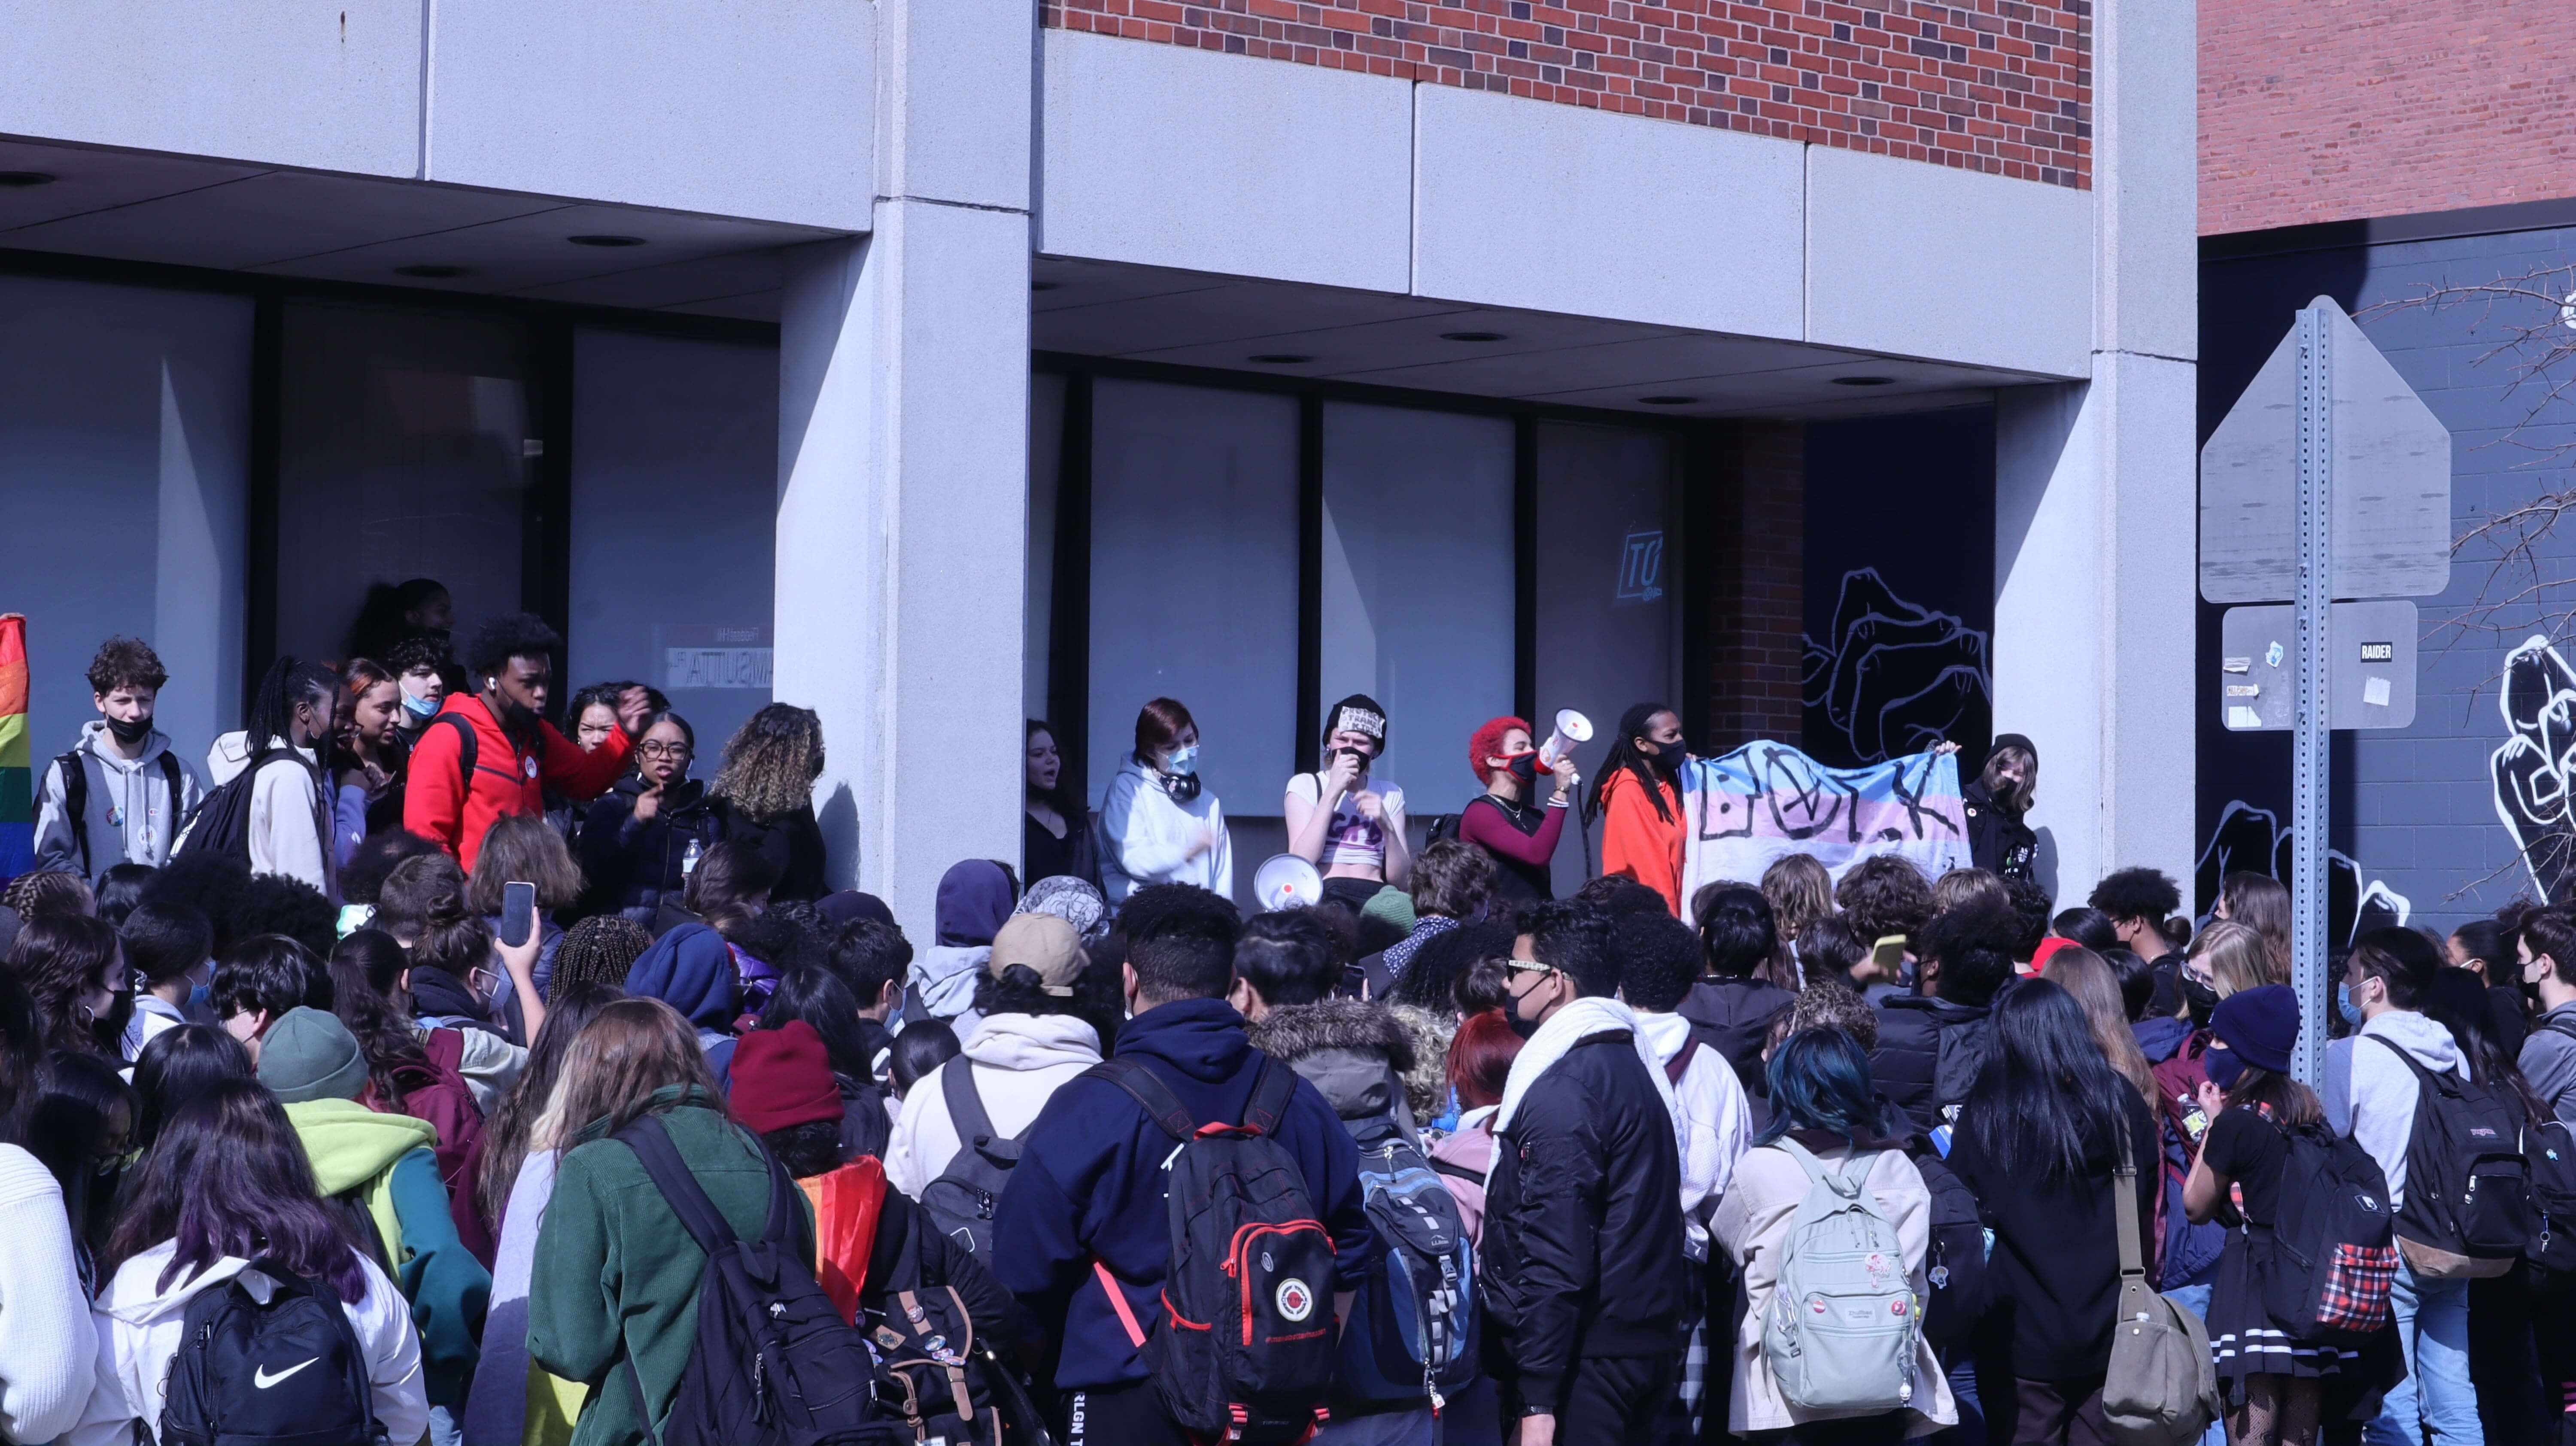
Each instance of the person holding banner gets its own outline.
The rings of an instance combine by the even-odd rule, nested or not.
[[[1602,875],[1625,876],[1655,889],[1675,917],[1683,917],[1681,885],[1685,850],[1685,808],[1678,777],[1687,757],[1679,716],[1664,703],[1641,703],[1623,713],[1615,741],[1594,784],[1583,822],[1602,821]]]

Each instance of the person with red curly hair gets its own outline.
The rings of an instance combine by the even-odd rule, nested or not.
[[[1570,758],[1560,758],[1553,767],[1554,791],[1544,804],[1534,801],[1539,758],[1529,723],[1517,717],[1497,717],[1478,728],[1470,739],[1470,766],[1487,791],[1469,802],[1458,818],[1458,837],[1486,849],[1496,863],[1494,900],[1506,910],[1553,898],[1550,864],[1579,780]]]

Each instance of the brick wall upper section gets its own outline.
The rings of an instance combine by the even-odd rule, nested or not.
[[[1662,0],[1448,0],[1042,0],[1044,25],[1481,90],[1937,163],[2082,189],[2091,185],[2091,0],[1841,0]]]
[[[1803,425],[1790,422],[1742,422],[1732,427],[1694,521],[1695,565],[1704,572],[1696,603],[1704,609],[1704,730],[1692,743],[1708,752],[1723,752],[1759,738],[1798,743],[1804,726],[1804,599],[1805,437]]]
[[[2576,69],[2568,59],[2569,5],[2563,0],[2205,0],[2200,6],[2200,231],[2204,236],[2310,223],[2414,214],[2576,195]]]

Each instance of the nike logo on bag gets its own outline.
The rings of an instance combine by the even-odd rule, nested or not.
[[[254,1371],[254,1385],[256,1389],[264,1390],[270,1388],[318,1362],[319,1358],[315,1357],[274,1374],[270,1373],[263,1367]]]

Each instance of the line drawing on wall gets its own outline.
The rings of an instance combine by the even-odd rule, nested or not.
[[[2498,704],[2505,723],[2506,739],[2490,757],[2497,817],[2513,837],[2541,900],[2553,900],[2569,872],[2572,850],[2576,850],[2576,798],[2571,798],[2571,781],[2576,781],[2576,673],[2545,636],[2535,634],[2509,652],[2503,665]]]
[[[2226,874],[2243,870],[2294,883],[2291,869],[2293,829],[2282,825],[2276,813],[2238,799],[2228,802],[2195,867],[2195,895],[2213,910]],[[2357,933],[2377,927],[2406,925],[2411,913],[2411,901],[2380,880],[2367,880],[2358,861],[2330,847],[2327,851],[2327,927],[2329,951],[2346,950]],[[2196,927],[2205,927],[2211,917],[2205,908],[2196,921]]]
[[[1957,736],[1966,714],[1991,710],[1988,634],[1966,626],[1959,617],[1898,598],[1874,567],[1847,571],[1840,585],[1829,639],[1804,635],[1803,703],[1810,711],[1820,711],[1859,763],[1872,764],[1922,751]]]

